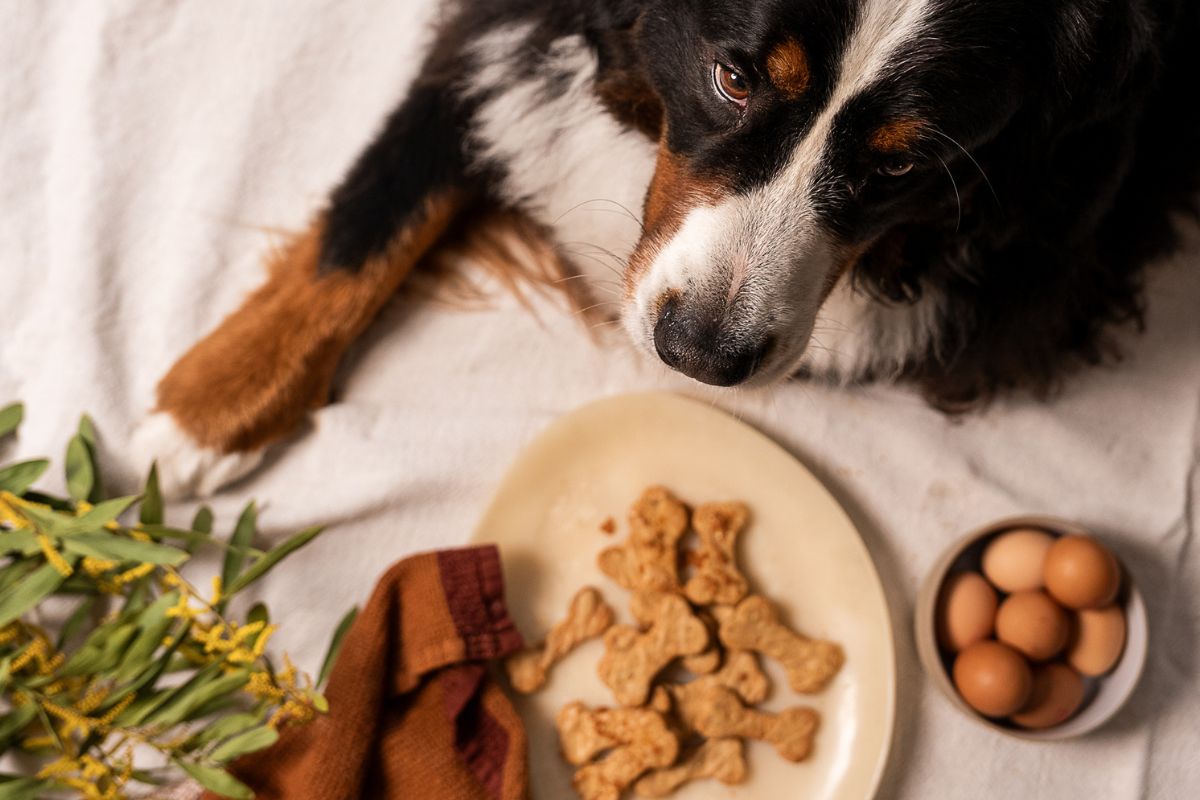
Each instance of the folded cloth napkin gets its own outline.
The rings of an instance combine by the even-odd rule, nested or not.
[[[257,800],[389,800],[393,798],[440,800],[522,800],[528,796],[527,745],[524,728],[511,703],[488,674],[486,662],[521,649],[522,640],[507,612],[499,556],[494,545],[427,553],[404,559],[386,572],[346,636],[326,690],[330,711],[309,724],[286,727],[276,745],[238,760],[230,771],[256,791]]]

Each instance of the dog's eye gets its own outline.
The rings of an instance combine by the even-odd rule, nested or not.
[[[724,99],[740,107],[745,107],[748,102],[750,91],[749,83],[743,75],[731,67],[718,62],[714,65],[713,74],[713,81],[715,89]]]
[[[908,174],[914,167],[913,161],[901,158],[897,158],[891,160],[877,168],[877,173],[888,177],[899,177]]]

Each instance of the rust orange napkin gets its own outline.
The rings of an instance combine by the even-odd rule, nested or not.
[[[416,555],[395,565],[381,578],[369,601],[348,632],[326,689],[330,712],[308,724],[286,727],[275,746],[237,761],[231,771],[254,790],[259,800],[520,800],[528,798],[527,745],[524,728],[511,703],[487,673],[486,662],[519,650],[523,642],[508,613],[498,552],[492,545]],[[208,793],[204,800],[219,800]]]

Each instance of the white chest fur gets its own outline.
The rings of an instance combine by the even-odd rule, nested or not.
[[[503,199],[525,210],[539,222],[551,228],[563,252],[571,257],[582,274],[595,277],[598,282],[614,279],[613,269],[620,273],[640,234],[643,200],[654,170],[656,145],[637,132],[625,128],[607,112],[593,91],[597,63],[595,54],[580,35],[556,39],[545,53],[532,55],[526,44],[530,31],[528,24],[502,28],[483,37],[473,48],[479,67],[468,82],[468,93],[485,98],[474,119],[472,142],[476,159],[499,166],[503,176],[500,188]]]

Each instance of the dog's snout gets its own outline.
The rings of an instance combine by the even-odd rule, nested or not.
[[[724,318],[690,311],[676,296],[663,303],[655,326],[654,341],[657,352],[662,361],[672,368],[700,382],[718,386],[733,386],[747,381],[762,364],[774,344],[774,338],[767,335],[736,334],[727,331]]]

